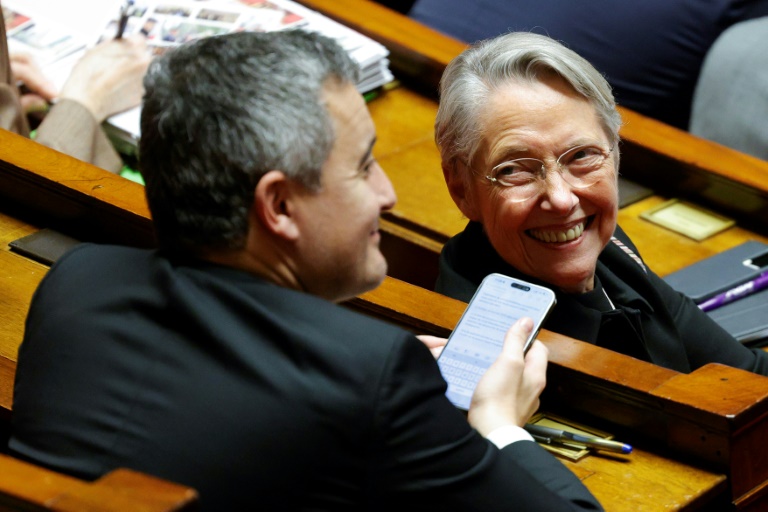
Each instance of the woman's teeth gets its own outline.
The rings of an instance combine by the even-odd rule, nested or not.
[[[557,242],[565,242],[573,240],[581,236],[584,229],[584,223],[580,223],[564,231],[559,231],[535,229],[529,230],[529,234],[534,238],[541,241],[550,243]]]

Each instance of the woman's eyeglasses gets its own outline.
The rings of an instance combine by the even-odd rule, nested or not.
[[[525,201],[538,195],[545,189],[547,177],[547,163],[541,160],[533,158],[519,158],[496,165],[485,178],[497,185],[508,188],[508,192],[515,201]],[[574,188],[583,189],[593,185],[605,177],[609,169],[606,163],[615,148],[606,150],[596,145],[589,144],[574,147],[561,154],[555,161],[554,166],[564,181]]]

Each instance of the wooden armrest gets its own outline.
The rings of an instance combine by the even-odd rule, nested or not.
[[[93,482],[88,482],[71,477],[4,455],[0,456],[0,511],[56,511],[65,512],[104,511],[161,512],[197,510],[198,493],[193,489],[128,469],[118,469]]]
[[[118,243],[146,247],[153,246],[154,236],[143,186],[63,153],[59,152],[16,134],[0,129],[0,197],[4,205],[18,208],[29,221],[38,221],[41,225],[55,228],[76,238],[84,240]]]

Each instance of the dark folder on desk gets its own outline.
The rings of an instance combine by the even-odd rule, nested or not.
[[[698,303],[731,289],[755,278],[768,269],[768,244],[756,241],[750,241],[684,268],[665,277],[665,281],[675,289],[687,295]],[[762,290],[708,312],[709,316],[742,343],[752,343],[768,338],[768,290]]]
[[[48,228],[45,228],[31,234],[10,242],[9,246],[11,250],[46,265],[51,266],[60,256],[81,242],[78,240]]]
[[[708,312],[708,315],[727,331],[744,344],[761,344],[768,339],[768,290],[763,290]]]

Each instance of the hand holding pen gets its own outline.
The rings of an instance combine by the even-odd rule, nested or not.
[[[619,442],[591,436],[587,436],[549,427],[545,427],[540,425],[526,424],[524,427],[536,441],[548,444],[564,444],[577,443],[592,448],[614,452],[627,454],[632,452],[632,446]]]
[[[125,0],[120,10],[117,31],[115,37],[116,40],[122,39],[132,8],[133,4],[133,0]]]

